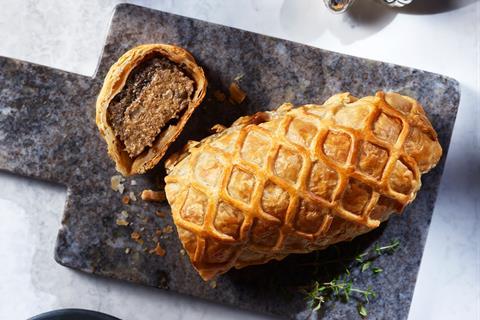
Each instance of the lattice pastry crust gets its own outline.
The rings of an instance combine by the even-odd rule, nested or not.
[[[337,94],[326,101],[324,105],[306,105],[296,108],[286,103],[275,111],[259,113],[238,119],[231,127],[196,144],[189,146],[187,151],[170,159],[171,166],[166,180],[166,193],[180,238],[193,264],[203,279],[207,280],[232,268],[265,263],[273,259],[279,260],[291,253],[306,253],[323,248],[338,242],[348,240],[375,228],[393,212],[401,212],[415,197],[421,185],[420,176],[435,166],[443,153],[436,134],[419,103],[412,98],[393,93],[378,92],[374,95],[358,99],[347,93]]]

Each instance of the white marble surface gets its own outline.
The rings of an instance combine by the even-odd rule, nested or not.
[[[452,76],[460,81],[462,93],[461,104],[416,288],[409,319],[480,319],[480,128],[480,2],[472,0],[417,1],[437,3],[437,7],[425,11],[404,13],[388,10],[368,0],[359,1],[351,14],[340,16],[331,15],[323,8],[322,0],[270,0],[150,1],[133,1],[154,8],[309,44],[322,48],[423,69]],[[56,308],[79,307],[103,311],[125,319],[261,319],[265,317],[157,290],[85,275],[59,266],[53,261],[53,249],[66,195],[65,188],[6,174],[0,172],[0,319],[24,319],[35,314]],[[0,54],[86,75],[94,73],[107,31],[115,0],[42,0],[0,0]]]

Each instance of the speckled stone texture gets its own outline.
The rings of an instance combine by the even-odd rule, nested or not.
[[[349,91],[358,96],[371,95],[378,89],[397,91],[415,97],[422,103],[439,135],[445,154],[437,168],[423,177],[423,186],[415,202],[400,216],[395,216],[377,230],[337,247],[344,253],[371,248],[374,243],[386,244],[393,239],[401,240],[401,247],[394,255],[381,257],[375,262],[385,270],[375,277],[368,273],[356,273],[358,286],[372,286],[380,295],[368,305],[370,319],[403,319],[407,317],[430,220],[459,101],[459,90],[457,81],[443,76],[409,68],[347,56],[265,36],[129,5],[120,5],[116,10],[98,71],[93,79],[6,58],[0,58],[0,169],[31,177],[57,182],[68,186],[68,198],[54,256],[60,264],[90,273],[167,289],[252,310],[301,319],[312,316],[327,319],[350,319],[358,316],[355,301],[325,306],[320,314],[310,315],[300,289],[314,280],[327,281],[339,271],[334,268],[317,268],[307,265],[312,262],[329,260],[335,253],[332,249],[306,255],[292,255],[281,262],[231,271],[217,280],[216,287],[201,280],[192,268],[187,256],[181,254],[181,246],[175,231],[163,234],[158,241],[167,252],[164,258],[148,252],[156,243],[156,231],[172,224],[167,205],[137,201],[125,206],[121,201],[122,195],[110,189],[110,177],[116,174],[94,122],[96,97],[108,68],[123,52],[139,44],[160,42],[177,44],[190,50],[205,70],[209,81],[208,93],[204,103],[194,114],[181,137],[171,148],[176,150],[189,139],[199,139],[208,134],[208,129],[215,123],[229,124],[238,116],[276,107],[285,100],[295,103],[321,103],[332,94],[342,91]],[[164,174],[161,163],[153,173],[127,179],[125,193],[132,191],[137,195],[145,188],[159,189]],[[240,106],[218,102],[212,95],[216,89],[227,93],[229,84],[236,78],[248,97]],[[116,225],[123,209],[128,212],[129,226]],[[145,243],[137,243],[129,237],[133,231],[138,231]],[[157,210],[167,213],[165,219],[155,215]]]

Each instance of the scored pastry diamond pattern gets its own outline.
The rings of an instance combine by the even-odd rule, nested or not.
[[[287,113],[274,132],[267,130],[260,125],[247,125],[241,128],[235,141],[231,141],[233,149],[218,148],[213,144],[204,144],[198,152],[192,153],[189,166],[193,169],[199,158],[211,153],[218,163],[212,170],[220,169],[215,177],[215,182],[198,179],[199,175],[190,173],[188,177],[175,177],[179,180],[185,179],[191,185],[181,210],[181,220],[176,221],[177,225],[197,235],[197,245],[194,260],[203,263],[215,263],[215,259],[203,260],[207,246],[204,238],[212,238],[225,243],[238,243],[238,239],[253,252],[282,254],[287,236],[294,236],[313,241],[321,235],[327,233],[334,217],[371,228],[379,225],[380,221],[369,218],[381,194],[404,204],[410,200],[409,190],[401,186],[389,184],[391,175],[412,175],[418,184],[419,172],[412,159],[404,153],[403,146],[410,129],[409,116],[384,103],[372,103],[363,128],[355,129],[337,124],[334,115],[343,108],[337,104],[322,106],[302,106]],[[205,196],[199,201],[205,218],[189,217],[189,197],[196,192]],[[239,249],[229,255],[229,260],[220,262],[225,270],[242,262],[237,260],[243,249]],[[216,213],[227,214],[230,225],[220,225],[216,223]],[[335,183],[318,190],[315,185],[322,177]],[[273,194],[283,203],[289,204],[283,207],[264,201]],[[383,131],[379,122],[389,123],[394,128],[390,131]],[[360,201],[348,201],[351,194],[360,194]],[[293,164],[293,170],[287,173],[283,165]],[[375,161],[380,162],[377,167],[368,164]],[[242,187],[232,185],[239,181],[243,183]],[[366,168],[379,168],[372,172]],[[271,193],[269,197],[265,197],[266,193]]]

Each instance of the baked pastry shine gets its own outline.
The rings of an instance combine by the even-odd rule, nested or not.
[[[291,253],[305,253],[321,249],[338,242],[348,240],[375,228],[394,212],[401,212],[415,197],[421,185],[420,176],[435,166],[441,157],[442,151],[436,134],[419,103],[412,98],[393,93],[379,92],[375,95],[358,99],[347,93],[337,94],[326,101],[324,105],[306,105],[296,108],[286,103],[275,111],[259,113],[238,119],[231,127],[196,144],[191,144],[185,152],[170,159],[169,174],[166,178],[166,194],[180,238],[193,264],[203,279],[207,280],[232,268],[265,263],[273,259],[279,260]]]
[[[154,167],[164,155],[168,147],[179,135],[193,111],[201,102],[205,95],[207,82],[202,69],[197,65],[191,54],[182,48],[171,45],[161,44],[149,44],[135,47],[124,54],[110,69],[106,76],[104,83],[97,100],[96,113],[96,122],[101,134],[107,143],[109,156],[115,161],[117,170],[124,175],[140,174]]]

